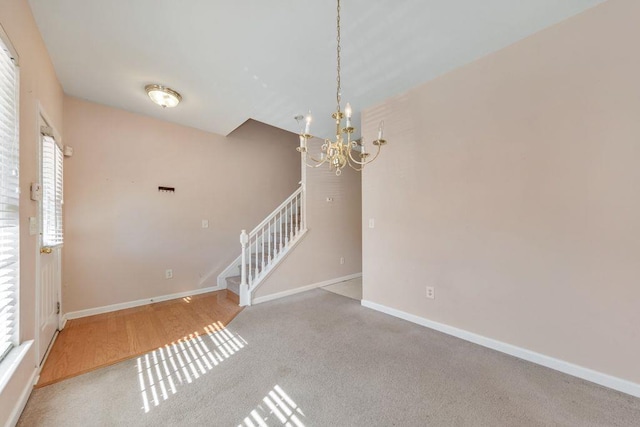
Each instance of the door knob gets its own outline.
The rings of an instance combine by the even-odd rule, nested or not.
[[[51,254],[52,252],[52,248],[50,247],[43,247],[40,249],[40,253],[43,254]]]

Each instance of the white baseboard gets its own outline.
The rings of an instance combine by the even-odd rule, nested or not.
[[[254,281],[250,287],[249,294],[249,305],[254,304],[253,294],[259,287],[265,283],[267,278],[274,272],[277,270],[278,265],[285,260],[297,245],[299,245],[310,230],[308,229],[303,229],[284,249],[284,250],[275,257],[272,262],[272,267],[268,269],[265,269],[265,273],[256,279]]]
[[[593,370],[542,354],[457,328],[408,313],[366,300],[361,301],[362,306],[447,334],[524,360],[562,372],[636,397],[640,397],[640,385],[626,380]]]
[[[34,367],[31,375],[25,385],[17,401],[7,420],[6,427],[12,427],[16,425],[26,405],[35,384],[37,373],[37,369]],[[33,340],[29,342],[23,343],[20,347],[20,353],[16,358],[15,363],[19,364],[26,355],[33,344]]]
[[[322,287],[362,277],[362,272],[353,274],[320,282],[285,291],[277,293],[259,297],[253,299],[252,304],[257,304],[278,299],[296,294],[320,287]]]
[[[67,320],[75,319],[105,313],[141,306],[153,303],[182,298],[220,290],[222,289],[217,286],[199,289],[161,296],[122,303],[88,309],[65,313],[63,322],[66,324]]]
[[[54,335],[48,347],[44,356],[41,361],[38,361],[36,355],[36,363],[40,363],[36,370],[36,375],[34,381],[34,385],[38,383],[42,369],[46,362],[50,353],[53,348],[61,329],[55,331]],[[66,319],[64,319],[64,323],[66,326]]]

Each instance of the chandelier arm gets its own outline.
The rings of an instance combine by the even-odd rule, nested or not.
[[[352,165],[355,164],[361,165],[363,164],[359,162],[353,157],[351,152],[354,150],[349,149],[348,152],[348,162],[351,167],[355,169],[356,168]]]
[[[311,164],[306,161],[306,158],[304,163],[311,167],[316,167],[316,165],[320,165],[324,164],[327,160],[326,156],[324,159],[317,159],[310,155],[307,155],[308,158],[312,160],[315,164]]]
[[[350,160],[348,163],[349,167],[350,167],[354,170],[358,172],[360,172],[364,170],[364,166],[360,167],[356,167]]]
[[[323,165],[327,160],[325,160],[320,163],[319,164],[310,166],[310,167],[317,168]]]
[[[354,158],[350,152],[354,150],[349,150],[349,157],[353,163],[354,163],[358,165],[364,166],[372,162],[377,158],[380,153],[381,149],[380,145],[377,146],[377,151],[374,157],[369,160],[361,161],[359,161]]]
[[[381,145],[377,145],[377,151],[373,158],[365,162],[365,164],[371,163],[372,162],[377,159],[381,151]]]
[[[305,140],[305,155],[304,160],[305,158],[305,164],[310,167],[318,167],[315,165],[313,165],[306,162],[307,157],[308,158],[312,160],[312,161],[318,164],[318,166],[324,164],[328,159],[328,155],[327,157],[326,155],[324,159],[316,159],[308,150],[308,143],[307,145],[308,140],[306,138]],[[330,143],[330,141],[326,139],[323,145]]]
[[[321,166],[328,161],[327,160],[327,159],[324,160],[314,165],[311,165],[307,164],[308,167],[317,168]]]
[[[316,168],[322,165],[327,162],[328,159],[325,157],[324,159],[320,160],[314,158],[314,157],[307,153],[304,157],[303,161],[306,166]],[[307,158],[310,158],[316,164],[311,164],[307,162]]]

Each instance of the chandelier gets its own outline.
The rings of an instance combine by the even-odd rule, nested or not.
[[[336,111],[331,115],[336,124],[336,140],[325,139],[321,147],[320,159],[316,158],[308,153],[308,141],[311,137],[310,132],[310,127],[312,120],[311,111],[305,118],[305,129],[300,135],[300,145],[297,149],[301,154],[304,163],[310,167],[318,167],[328,162],[331,170],[335,170],[336,175],[341,175],[342,169],[348,165],[356,171],[362,171],[366,164],[373,162],[378,156],[382,146],[387,143],[383,138],[383,130],[384,122],[380,122],[377,138],[372,143],[377,149],[373,158],[367,149],[363,139],[357,140],[352,140],[352,135],[356,129],[352,126],[352,110],[350,104],[346,103],[344,114],[341,110],[341,51],[340,0],[337,0],[337,18],[336,22],[337,34],[337,68]],[[296,120],[302,120],[304,116],[296,116]],[[308,163],[307,159],[311,159],[314,163]],[[342,119],[346,119],[344,127]]]

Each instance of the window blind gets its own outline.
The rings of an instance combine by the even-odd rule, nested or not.
[[[61,245],[63,241],[62,207],[63,199],[63,156],[62,151],[51,136],[43,135],[42,146],[43,165],[42,176],[43,184],[42,182],[43,198],[42,202],[43,240],[43,246],[54,246]]]
[[[0,37],[0,361],[17,342],[17,306],[19,275],[19,144],[18,134],[17,83],[18,76],[17,67],[14,63],[10,52]]]

